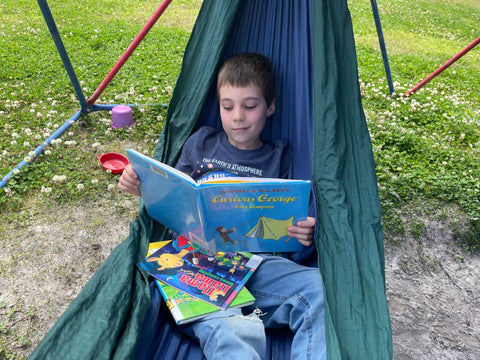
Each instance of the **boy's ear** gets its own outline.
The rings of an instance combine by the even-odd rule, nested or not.
[[[267,116],[272,116],[275,111],[275,98],[274,98],[271,103],[269,107],[267,109]]]

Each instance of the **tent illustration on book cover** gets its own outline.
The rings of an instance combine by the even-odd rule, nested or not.
[[[283,220],[274,219],[265,217],[260,217],[256,224],[250,230],[245,236],[252,237],[258,237],[266,239],[280,240],[281,238],[285,237],[285,229],[289,229],[287,228],[294,225],[294,217],[292,216],[287,219]]]
[[[216,229],[218,232],[224,243],[228,243],[235,245],[243,242],[242,238],[256,239],[260,241],[260,245],[262,245],[262,240],[282,241],[287,242],[291,239],[287,234],[288,227],[295,224],[294,215],[283,220],[261,216],[238,226],[232,229],[227,229],[222,226],[217,226]]]

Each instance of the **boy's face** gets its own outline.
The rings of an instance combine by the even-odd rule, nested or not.
[[[229,142],[234,146],[240,149],[247,150],[251,150],[259,148],[262,144],[260,136],[268,116],[272,115],[275,110],[275,105],[274,101],[268,107],[259,86],[251,85],[244,87],[234,87],[227,84],[220,87],[219,91],[220,113],[223,128],[227,135]]]

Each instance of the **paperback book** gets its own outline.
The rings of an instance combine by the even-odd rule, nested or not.
[[[216,307],[208,303],[179,290],[169,285],[163,283],[156,279],[154,280],[168,308],[177,324],[185,324],[201,318],[220,310]],[[229,307],[243,307],[254,303],[255,299],[245,286],[244,286],[233,300]],[[149,244],[149,256],[160,248],[170,242],[170,240],[157,242]]]
[[[160,281],[155,279],[157,285],[164,300],[174,319],[177,324],[185,324],[204,317],[217,311],[221,311],[217,307],[190,295]],[[245,286],[237,295],[229,306],[229,308],[246,306],[254,303],[255,299]]]
[[[201,249],[191,244],[188,240],[182,237],[177,237],[157,250],[137,265],[158,280],[194,297],[209,303],[218,308],[224,310],[229,306],[263,260],[260,256],[248,253],[219,252],[213,257],[209,256]]]
[[[302,246],[297,240],[288,236],[288,227],[307,218],[311,186],[310,181],[304,180],[271,179],[265,178],[240,177],[216,179],[197,183],[189,176],[165,164],[131,149],[127,149],[127,154],[131,163],[141,182],[140,191],[148,213],[156,220],[175,232],[203,248],[210,256],[219,251],[276,252],[288,252],[301,250]]]

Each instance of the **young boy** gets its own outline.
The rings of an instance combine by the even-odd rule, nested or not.
[[[182,326],[182,330],[199,341],[207,359],[264,359],[266,352],[265,328],[288,326],[295,334],[291,351],[291,359],[326,359],[326,345],[324,323],[324,308],[322,280],[317,268],[302,266],[286,258],[269,254],[260,254],[265,259],[246,285],[256,299],[255,304],[249,308],[221,311],[193,323]],[[257,176],[273,178],[291,178],[292,158],[290,150],[284,141],[263,142],[260,137],[267,119],[275,110],[275,79],[271,62],[261,54],[245,53],[230,58],[222,66],[218,75],[217,88],[223,132],[207,127],[202,127],[187,140],[175,167],[200,181],[211,176],[232,176],[231,168],[237,169],[233,175],[242,176]],[[312,247],[315,218],[309,217],[304,221],[289,228],[289,236],[294,237],[306,247]],[[131,166],[127,166],[119,181],[119,188],[135,195],[140,195],[138,178]]]

